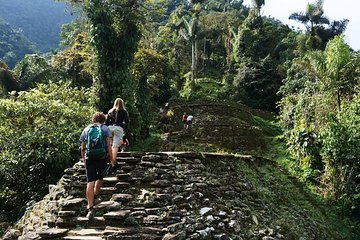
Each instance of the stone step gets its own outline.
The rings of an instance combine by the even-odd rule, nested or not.
[[[67,232],[67,236],[103,236],[105,231],[102,229],[89,228],[85,229],[81,229],[71,230]]]
[[[59,217],[74,217],[79,213],[76,211],[59,211],[58,214]]]
[[[118,180],[126,182],[129,181],[133,180],[132,179],[131,175],[126,173],[119,173],[121,174],[116,174],[116,176],[118,179]]]
[[[87,204],[87,200],[84,198],[75,198],[73,199],[65,200],[63,204],[61,206],[61,210],[64,211],[76,211],[83,206]]]
[[[136,240],[147,239],[145,238],[141,238],[139,234],[138,233],[138,229],[137,229],[133,227],[115,227],[107,226],[104,232],[106,239],[111,240],[116,240],[120,239],[127,240]]]
[[[141,160],[140,158],[130,157],[119,157],[118,155],[117,160],[119,162],[125,162],[127,164],[135,165],[139,163]]]
[[[131,187],[131,184],[128,182],[117,182],[116,185],[115,185],[117,189],[127,189]]]
[[[101,187],[100,196],[105,196],[103,195],[107,196],[111,196],[115,191],[116,193],[117,189],[116,187]]]
[[[133,200],[134,200],[134,196],[130,194],[113,194],[111,198],[113,201],[125,203],[129,202]]]
[[[62,238],[65,240],[103,240],[103,238],[98,236],[67,236]]]
[[[121,203],[115,201],[109,200],[111,201],[103,201],[95,205],[95,209],[100,210],[104,209],[107,210],[119,210],[122,205],[121,204]]]
[[[115,187],[117,182],[119,182],[119,180],[116,176],[112,175],[113,176],[110,176],[103,178],[103,186],[104,188],[109,187]]]
[[[76,226],[89,227],[98,229],[102,229],[105,228],[105,221],[104,217],[94,217],[94,218],[90,220],[86,217],[78,217],[73,219],[74,223],[75,221]]]
[[[70,229],[62,228],[51,228],[44,230],[39,233],[41,239],[50,239],[59,238],[65,236],[69,230]]]
[[[110,220],[124,220],[130,215],[131,211],[129,210],[121,210],[117,211],[109,212],[103,215],[103,216],[105,219],[105,221]]]
[[[105,232],[106,239],[112,240],[112,239],[133,240],[161,240],[163,236],[166,233],[162,230],[157,228],[152,228],[148,227],[140,228],[129,227],[127,228],[111,227],[107,227],[104,232]]]
[[[125,172],[130,172],[136,169],[138,167],[134,165],[125,164],[127,165],[122,166],[121,169],[122,170]]]

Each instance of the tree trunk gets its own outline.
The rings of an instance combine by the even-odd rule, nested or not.
[[[337,101],[339,113],[341,110],[341,93],[340,88],[337,92]]]
[[[192,72],[191,79],[191,91],[192,93],[195,89],[195,83],[197,76],[197,42],[195,38],[193,38],[192,41],[192,57],[191,74]]]

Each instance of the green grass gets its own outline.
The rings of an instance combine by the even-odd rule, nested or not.
[[[295,178],[288,175],[287,171],[277,165],[277,163],[269,160],[261,162],[249,163],[242,161],[237,162],[238,173],[243,175],[256,187],[258,199],[265,205],[269,206],[268,211],[272,213],[273,217],[273,227],[278,226],[289,234],[290,239],[352,239],[351,230],[346,223],[346,219],[339,219],[335,212],[328,206],[324,202],[319,196],[315,194]],[[316,229],[317,233],[314,236],[310,235],[312,231],[304,231],[304,229],[311,229]]]
[[[357,239],[356,234],[356,223],[345,217],[339,218],[342,215],[336,211],[336,206],[329,205],[326,201],[317,191],[319,183],[316,177],[319,173],[312,171],[307,167],[301,166],[297,160],[291,155],[282,136],[282,132],[279,124],[273,121],[266,120],[254,115],[253,120],[263,131],[272,137],[268,143],[266,149],[260,149],[251,154],[261,156],[272,160],[273,164],[265,164],[261,166],[251,166],[247,167],[243,165],[239,166],[239,171],[244,172],[249,179],[258,189],[262,198],[266,200],[270,204],[274,204],[281,208],[286,208],[290,209],[295,213],[317,223],[318,224],[319,232],[332,233],[329,239]],[[287,211],[278,211],[274,223],[285,229],[295,239],[301,239],[301,227],[306,227],[307,222],[299,222],[291,217]],[[303,239],[325,239],[318,236],[315,238],[309,236]]]
[[[156,132],[152,133],[150,133],[150,137],[149,137],[145,139],[137,140],[138,141],[134,142],[134,145],[131,145],[125,150],[130,151],[149,152],[158,151],[159,147],[159,142],[161,138],[161,137],[160,133]]]
[[[262,118],[258,116],[253,116],[253,119],[256,124],[266,133],[271,136],[277,136],[281,134],[282,134],[282,130],[278,122],[274,121],[269,121]]]

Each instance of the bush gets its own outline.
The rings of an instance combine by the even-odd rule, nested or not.
[[[352,103],[338,114],[330,115],[327,129],[323,132],[321,136],[323,144],[322,152],[322,156],[326,165],[324,177],[324,182],[327,187],[327,194],[329,198],[337,200],[343,208],[358,218],[360,217],[360,133],[360,118],[359,114],[360,110],[360,94],[357,94]]]
[[[70,83],[62,83],[58,84],[50,83],[46,85],[40,85],[31,91],[25,92],[13,93],[9,99],[0,99],[0,203],[0,222],[4,218],[8,221],[14,221],[22,212],[23,208],[28,201],[40,199],[47,189],[48,184],[57,182],[64,169],[72,163],[73,158],[78,157],[79,153],[77,150],[79,145],[78,141],[82,128],[88,123],[93,110],[89,103],[90,93],[82,89],[75,89],[70,87]]]

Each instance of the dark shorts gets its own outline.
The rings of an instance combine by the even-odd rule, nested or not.
[[[190,120],[186,122],[188,123],[186,124],[191,125],[192,123],[192,121]]]
[[[87,182],[91,182],[99,180],[103,179],[102,178],[101,174],[104,170],[107,164],[106,158],[105,157],[101,159],[86,159],[85,162],[86,174],[87,178]]]

